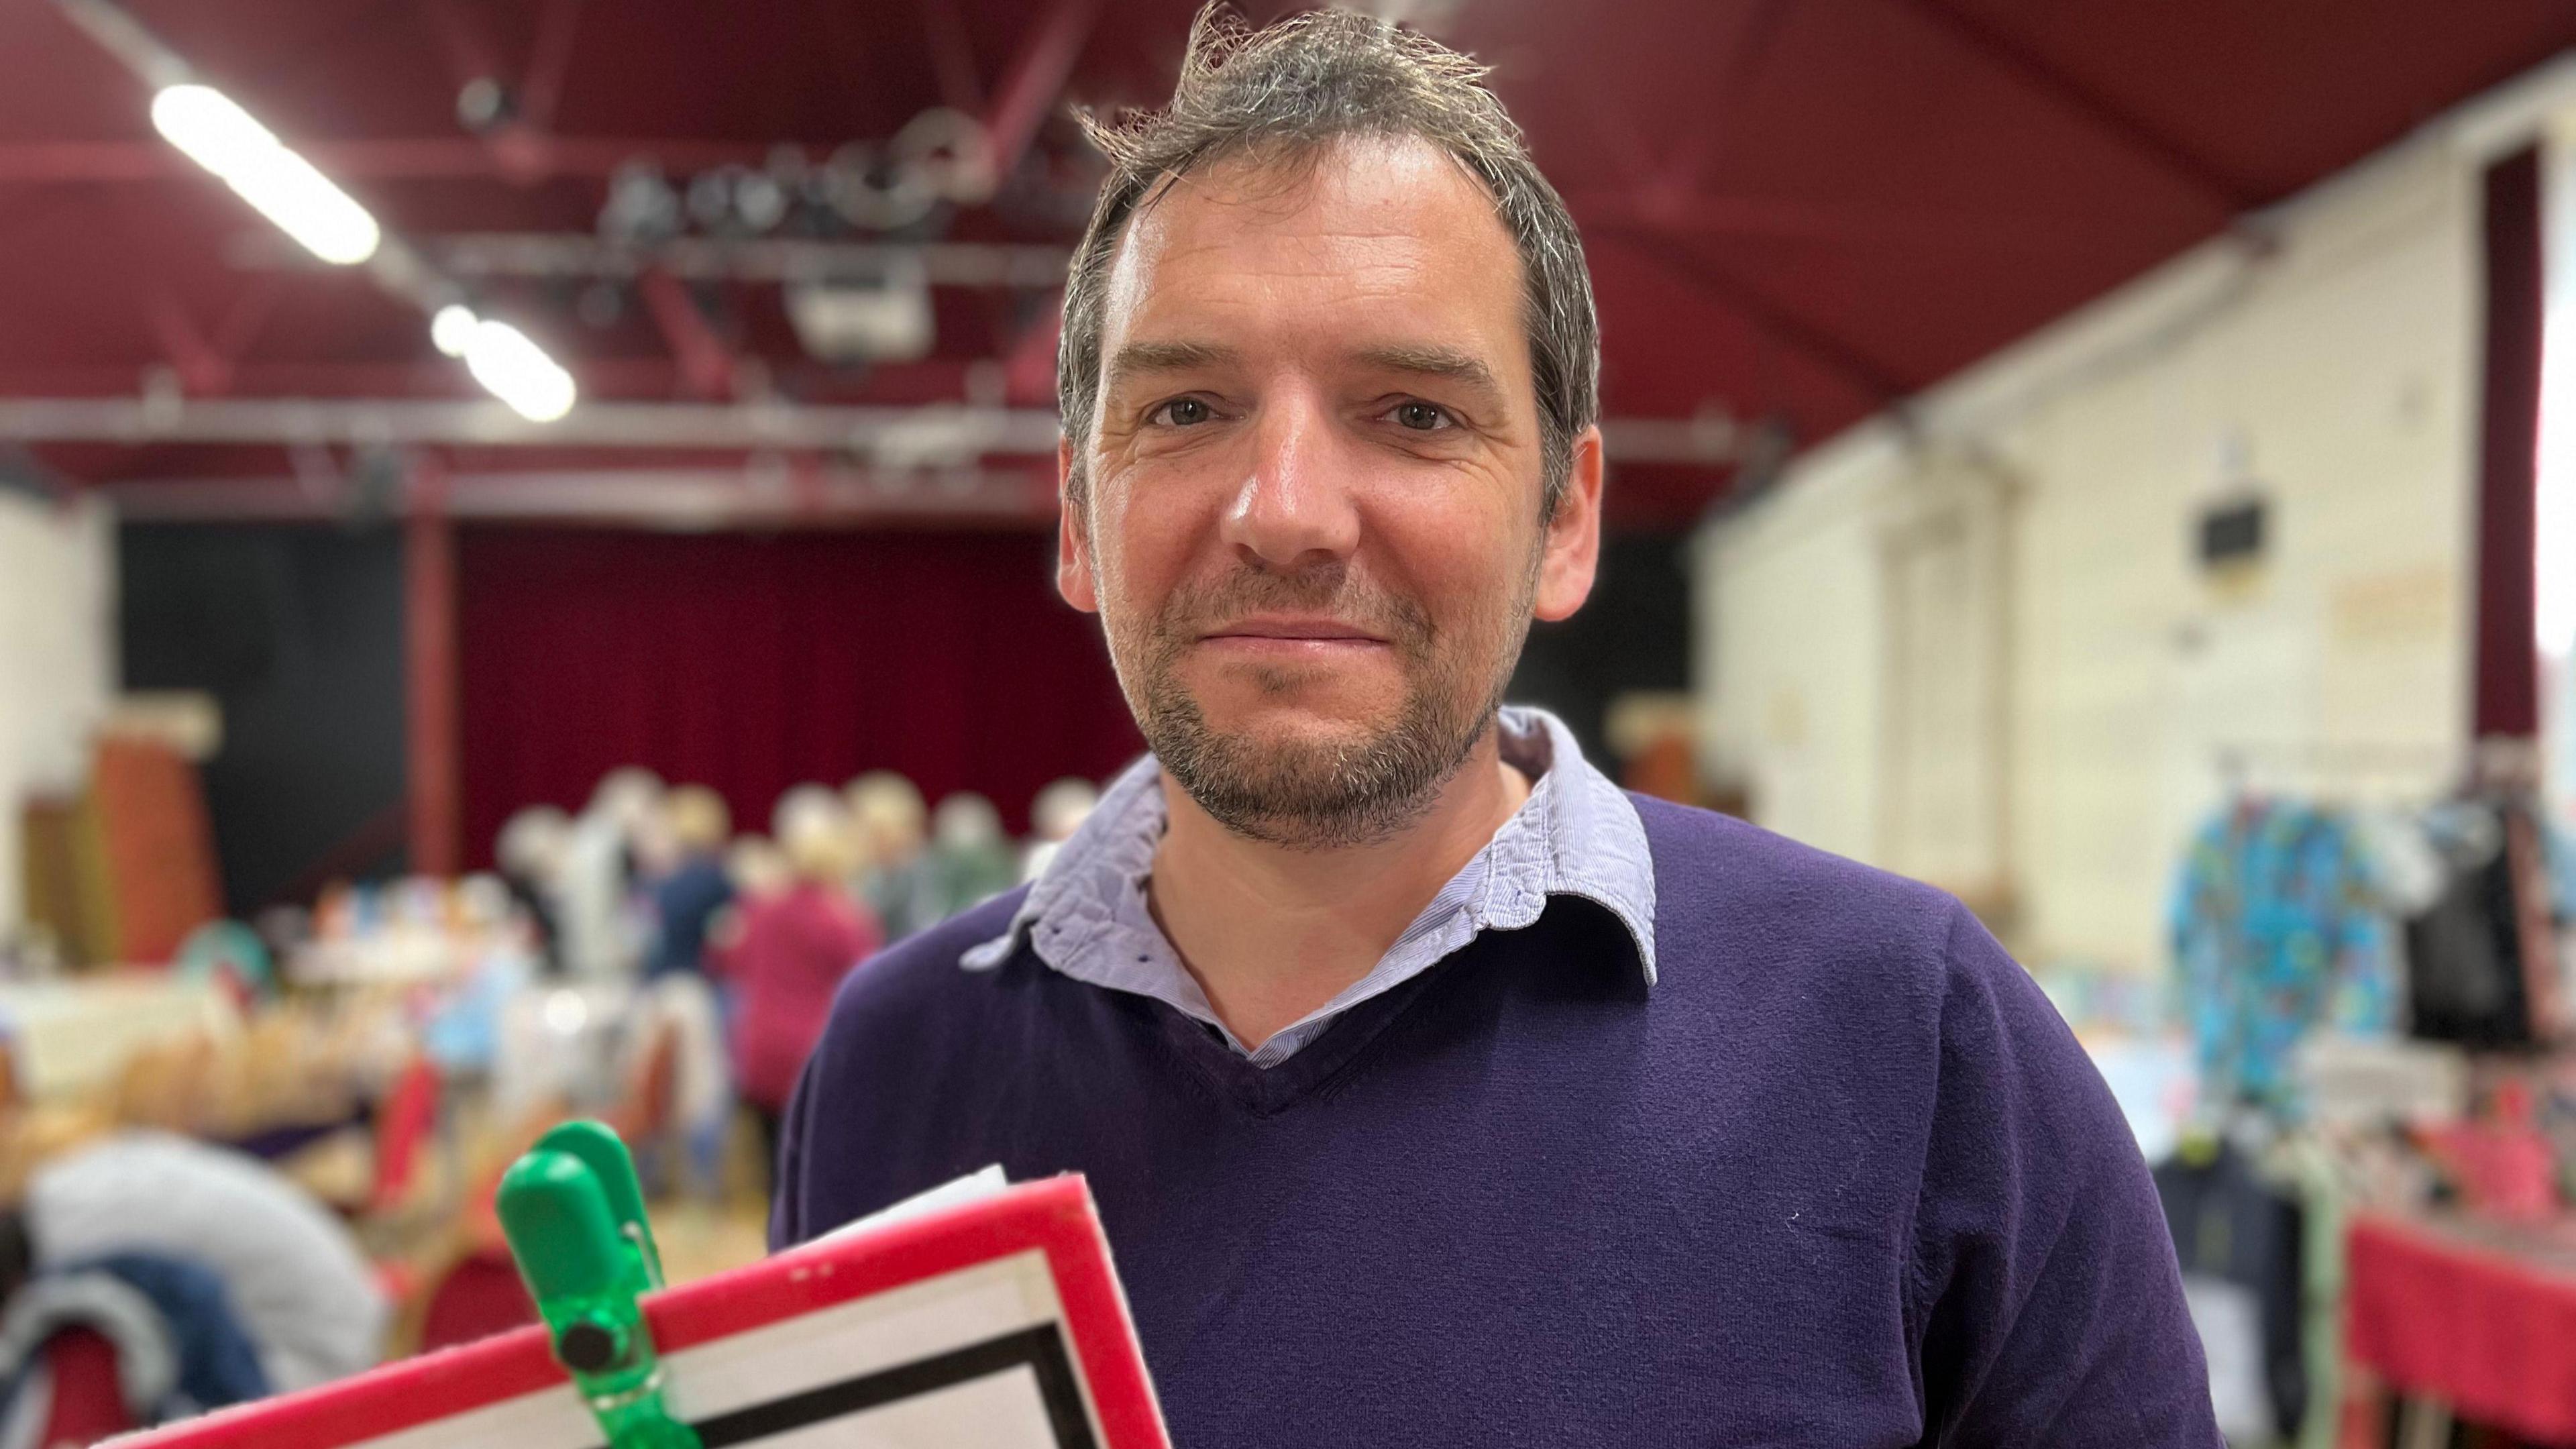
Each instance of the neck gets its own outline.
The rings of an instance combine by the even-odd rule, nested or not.
[[[1500,757],[1498,730],[1492,726],[1421,817],[1388,838],[1342,848],[1300,849],[1247,839],[1224,828],[1167,778],[1162,782],[1170,824],[1155,853],[1148,891],[1155,918],[1229,1031],[1254,1049],[1365,976],[1446,883],[1483,847],[1529,796],[1530,781]]]

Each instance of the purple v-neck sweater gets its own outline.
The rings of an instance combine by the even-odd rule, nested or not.
[[[960,970],[959,953],[1000,933],[1017,901],[1009,896],[892,948],[848,979],[790,1111],[773,1239],[792,1243],[991,1162],[1024,1179],[1075,1169],[1090,1178],[1177,1449],[1311,1449],[1318,1445],[2032,1446],[2218,1446],[2206,1376],[2151,1180],[2111,1096],[2043,995],[1960,906],[1937,891],[1821,854],[1723,817],[1639,799],[1656,871],[1658,984],[1645,986],[1623,927],[1590,901],[1561,896],[1526,930],[1488,932],[1431,970],[1351,1011],[1287,1062],[1262,1070],[1168,1005],[1064,977],[1022,948],[995,971]]]

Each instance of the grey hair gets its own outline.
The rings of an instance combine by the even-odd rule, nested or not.
[[[1362,14],[1331,10],[1299,14],[1255,30],[1218,1],[1196,16],[1172,100],[1165,108],[1108,124],[1086,115],[1084,127],[1111,167],[1070,270],[1063,304],[1057,380],[1060,412],[1070,448],[1069,501],[1078,510],[1087,498],[1087,466],[1101,380],[1105,290],[1127,221],[1179,176],[1220,159],[1250,153],[1292,161],[1346,137],[1416,137],[1439,147],[1482,182],[1522,260],[1524,323],[1534,377],[1542,444],[1543,517],[1553,517],[1569,477],[1574,439],[1598,420],[1599,328],[1580,236],[1561,197],[1533,164],[1519,129],[1484,82],[1489,68],[1429,38]]]

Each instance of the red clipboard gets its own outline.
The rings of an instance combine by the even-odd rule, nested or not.
[[[642,1304],[667,1371],[666,1401],[714,1449],[863,1445],[880,1449],[1168,1449],[1168,1440],[1091,1198],[1080,1176],[1061,1176],[840,1238],[827,1237],[738,1270],[650,1295]],[[519,1449],[597,1449],[602,1436],[551,1353],[543,1328],[529,1327],[313,1389],[114,1441],[122,1449],[436,1449],[487,1444]]]

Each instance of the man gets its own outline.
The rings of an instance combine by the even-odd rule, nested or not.
[[[1368,18],[1324,13],[1254,31],[1203,20],[1169,109],[1099,136],[1113,169],[1069,284],[1060,365],[1063,594],[1102,619],[1120,681],[1153,753],[1118,781],[1037,884],[911,939],[850,979],[792,1107],[773,1237],[787,1244],[991,1161],[1022,1177],[1081,1170],[1095,1192],[1177,1445],[2216,1446],[2205,1374],[2152,1185],[2110,1096],[2042,995],[1954,900],[1713,815],[1622,795],[1545,714],[1496,708],[1530,621],[1571,615],[1593,581],[1603,469],[1591,296],[1574,227],[1470,62]]]

